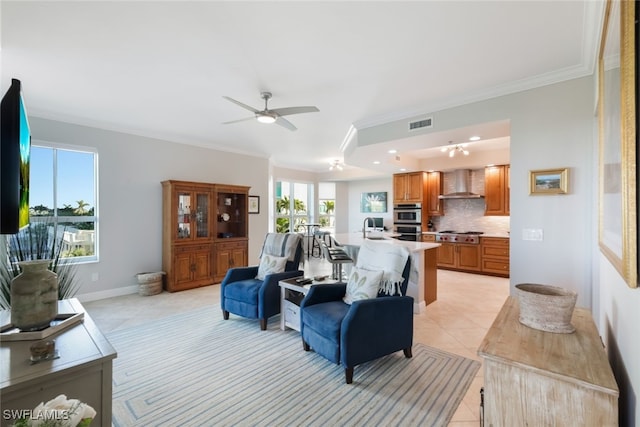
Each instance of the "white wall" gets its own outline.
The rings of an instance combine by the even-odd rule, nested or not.
[[[629,288],[610,262],[600,253],[596,262],[599,266],[599,277],[596,278],[598,286],[600,313],[600,317],[596,319],[599,325],[599,330],[606,346],[608,357],[613,369],[620,392],[620,426],[640,426],[640,412],[638,408],[638,400],[640,392],[640,344],[638,328],[640,324],[640,289],[633,289]]]
[[[33,139],[67,144],[97,147],[99,160],[99,262],[80,265],[78,275],[81,285],[78,296],[85,300],[132,292],[130,286],[136,286],[135,273],[146,271],[158,271],[162,269],[161,243],[162,221],[161,181],[169,179],[223,183],[250,186],[250,195],[261,195],[261,202],[268,200],[267,182],[268,170],[268,159],[239,155],[131,135],[30,117]],[[267,210],[262,207],[259,215],[249,215],[249,263],[257,263],[259,251],[267,228]],[[98,273],[98,281],[90,281],[93,273]]]
[[[388,178],[352,181],[349,183],[348,198],[348,212],[349,224],[348,229],[342,232],[361,232],[364,223],[364,219],[368,217],[382,217],[385,226],[392,230],[393,228],[393,185],[392,178],[390,175]],[[361,196],[363,192],[387,192],[387,213],[365,213],[360,211]]]

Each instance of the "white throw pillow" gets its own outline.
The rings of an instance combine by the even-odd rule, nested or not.
[[[264,280],[267,275],[271,274],[284,272],[285,270],[286,263],[288,259],[287,257],[279,257],[271,255],[264,254],[261,259],[256,279],[260,280]]]
[[[343,301],[348,304],[358,300],[376,298],[378,294],[383,275],[383,271],[375,271],[363,269],[357,267],[353,267],[346,288],[346,292]]]

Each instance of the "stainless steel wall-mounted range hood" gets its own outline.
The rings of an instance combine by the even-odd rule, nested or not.
[[[468,169],[459,169],[455,171],[454,170],[453,174],[455,181],[455,192],[438,196],[441,199],[459,199],[482,198],[485,196],[471,192],[471,171]]]

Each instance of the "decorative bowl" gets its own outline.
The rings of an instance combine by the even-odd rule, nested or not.
[[[520,310],[519,322],[526,326],[543,331],[557,333],[573,333],[575,329],[571,322],[571,320],[577,298],[577,293],[560,287],[546,285],[525,283],[516,285],[516,294],[519,302]]]

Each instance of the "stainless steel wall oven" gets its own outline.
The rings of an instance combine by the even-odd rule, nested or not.
[[[394,205],[394,224],[399,224],[403,223],[408,224],[421,224],[422,216],[422,209],[420,203],[415,203],[413,204],[398,204]]]
[[[422,207],[420,203],[414,203],[412,204],[398,204],[394,205],[394,232],[400,234],[396,239],[411,241],[420,241],[422,232]]]

